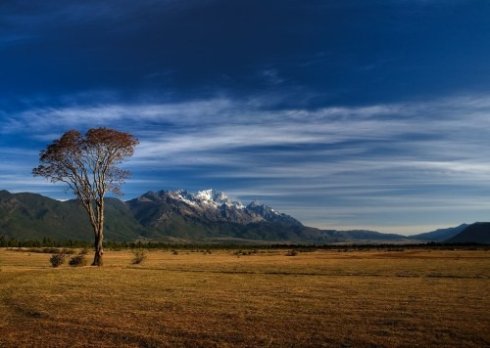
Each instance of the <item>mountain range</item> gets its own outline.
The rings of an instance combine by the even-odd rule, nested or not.
[[[458,236],[474,225],[461,225],[453,228],[443,229],[408,237],[365,230],[342,231],[321,229],[305,226],[299,221],[266,205],[254,201],[246,205],[241,202],[230,199],[226,194],[209,189],[193,193],[184,190],[148,192],[134,199],[124,202],[115,198],[106,198],[106,213],[105,234],[106,240],[117,241],[158,241],[174,243],[200,242],[223,243],[358,243],[411,243],[440,242],[452,239],[455,243],[467,241],[489,243],[488,239],[490,224],[478,227],[476,232],[468,232],[465,238]],[[0,235],[7,239],[26,240],[40,240],[47,237],[53,240],[92,240],[92,235],[88,220],[77,200],[59,201],[34,193],[13,193],[3,190],[0,194]]]

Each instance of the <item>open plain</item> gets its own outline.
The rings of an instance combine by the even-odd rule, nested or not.
[[[131,265],[133,253],[129,251],[106,251],[104,267],[71,267],[65,264],[57,268],[50,267],[48,254],[0,249],[0,347],[174,347],[179,346],[228,347],[283,347],[287,346],[308,347],[428,347],[482,347],[490,344],[490,250],[394,250],[374,248],[366,251],[326,250],[300,252],[295,256],[286,256],[287,250],[258,250],[250,255],[238,255],[234,250],[213,250],[209,253],[195,250],[150,251],[142,265]]]

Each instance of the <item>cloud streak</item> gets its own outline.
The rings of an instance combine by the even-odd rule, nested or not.
[[[129,194],[141,193],[140,189],[158,189],[168,187],[168,183],[190,188],[211,185],[245,199],[258,198],[303,220],[320,226],[331,226],[328,216],[337,216],[336,223],[347,226],[352,216],[377,215],[406,212],[406,217],[400,220],[408,225],[411,219],[419,220],[434,210],[440,212],[440,220],[447,220],[458,204],[462,215],[451,220],[463,219],[465,212],[486,206],[484,196],[490,192],[490,163],[490,147],[487,140],[490,132],[490,98],[462,96],[415,103],[404,103],[355,107],[330,107],[315,109],[270,109],[254,100],[240,101],[222,98],[181,103],[143,104],[117,104],[73,105],[57,108],[34,108],[9,115],[0,122],[0,133],[10,137],[20,135],[38,144],[44,144],[67,129],[109,126],[133,132],[142,140],[134,157],[124,165],[143,178],[128,182]],[[33,181],[21,178],[29,174],[19,172],[34,165],[36,154],[32,150],[2,148],[0,154],[7,159],[0,166],[2,185],[13,190],[28,187]],[[38,125],[26,134],[26,124]],[[339,212],[349,213],[342,221],[338,217]],[[14,156],[15,152],[27,154],[22,158]],[[176,171],[182,176],[180,181],[175,179]],[[309,214],[300,215],[306,206]],[[469,204],[471,196],[478,204]]]

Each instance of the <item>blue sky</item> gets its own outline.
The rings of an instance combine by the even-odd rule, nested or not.
[[[185,188],[191,191],[213,187],[245,202],[256,199],[293,216],[310,226],[341,229],[362,228],[409,234],[466,222],[489,221],[490,199],[490,2],[481,0],[402,0],[218,1],[209,0],[5,1],[0,3],[0,188],[15,192],[30,191],[62,199],[71,198],[64,188],[30,176],[40,150],[67,130],[106,126],[134,133],[141,141],[133,158],[124,164],[134,174],[123,188],[126,200],[149,190]]]

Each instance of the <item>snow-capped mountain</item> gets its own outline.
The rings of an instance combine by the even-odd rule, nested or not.
[[[277,212],[273,209],[265,205],[253,202],[246,206],[242,202],[230,199],[225,193],[208,189],[192,193],[185,190],[169,191],[148,192],[136,199],[128,202],[130,208],[134,210],[136,215],[139,219],[145,221],[147,225],[158,226],[177,217],[195,221],[214,223],[212,222],[231,223],[245,225],[253,223],[266,222],[283,223],[302,226],[300,222],[288,215]]]
[[[285,214],[276,211],[270,207],[254,202],[246,205],[239,201],[231,199],[226,194],[208,189],[194,193],[185,190],[148,192],[137,198],[126,202],[127,206],[136,220],[155,236],[162,236],[184,240],[218,240],[219,239],[285,241],[313,240],[319,237],[319,232],[315,229],[303,226],[299,221]]]
[[[107,240],[118,241],[134,241],[140,239],[173,243],[299,243],[378,242],[406,242],[410,240],[402,236],[384,234],[368,231],[346,231],[324,230],[303,226],[300,222],[265,205],[252,202],[246,206],[241,202],[231,199],[222,193],[211,190],[206,190],[195,193],[180,190],[170,191],[149,192],[135,199],[124,202],[114,198],[106,198],[106,218],[105,229]],[[0,239],[29,240],[40,240],[47,238],[60,241],[73,240],[91,240],[90,227],[85,213],[77,200],[57,201],[37,194],[27,193],[18,193],[14,194],[0,190]]]

